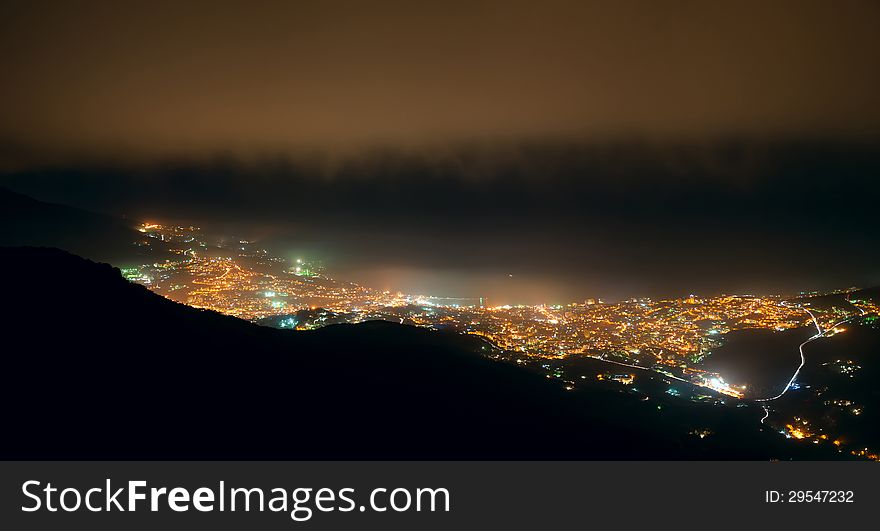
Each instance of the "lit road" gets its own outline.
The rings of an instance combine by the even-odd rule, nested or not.
[[[660,372],[654,369],[646,367],[610,360],[597,356],[587,356],[593,359],[599,360],[603,362],[617,365],[641,370],[643,371],[650,372],[689,384],[699,386],[699,384],[670,374]]]
[[[822,337],[824,333],[815,316],[809,309],[805,308],[803,309],[809,314],[813,321],[818,332],[799,345],[798,349],[800,354],[800,363],[791,378],[788,382],[783,390],[777,395],[771,398],[755,399],[759,402],[769,402],[780,398],[791,388],[804,365],[806,361],[805,355],[803,350],[804,346],[810,342]]]
[[[809,343],[824,336],[830,331],[833,330],[838,326],[850,320],[855,316],[844,319],[834,324],[823,331],[814,314],[808,308],[803,308],[811,317],[818,332],[799,345],[800,363],[791,378],[788,382],[783,390],[776,396],[768,398],[756,399],[757,402],[768,402],[776,400],[785,395],[795,382],[801,370],[805,366],[806,359],[803,348]],[[863,309],[859,308],[863,316],[866,313]],[[762,424],[767,417],[767,414],[761,420]]]

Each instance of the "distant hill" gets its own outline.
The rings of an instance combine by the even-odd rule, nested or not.
[[[658,410],[657,402],[645,403],[630,395],[608,391],[568,392],[538,374],[480,356],[485,344],[475,338],[382,322],[332,326],[309,332],[284,331],[177,304],[123,279],[117,269],[50,248],[0,248],[0,271],[6,315],[2,324],[4,337],[0,458],[191,459],[691,459],[829,457],[817,450],[785,444],[778,435],[760,432],[756,420],[731,407],[721,408],[685,402]],[[688,429],[709,426],[717,435],[703,439],[686,434]]]
[[[131,227],[119,219],[67,206],[42,202],[4,188],[0,187],[0,246],[36,246],[57,247],[91,259],[119,264],[139,263],[146,253],[133,244],[141,236]],[[158,256],[154,250],[152,257]]]
[[[834,308],[838,308],[853,311],[853,306],[849,301],[880,301],[880,287],[873,287],[869,288],[858,289],[845,293],[835,293],[819,295],[803,296],[791,299],[794,303],[805,304],[813,308],[828,310]]]
[[[867,300],[876,301],[880,300],[880,287],[871,287],[873,288],[860,289],[849,293],[847,298],[850,300]]]

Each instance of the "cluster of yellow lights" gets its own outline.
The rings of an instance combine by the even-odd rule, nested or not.
[[[348,323],[380,318],[420,326],[449,329],[482,336],[500,348],[528,356],[553,359],[574,355],[601,356],[614,352],[633,366],[676,372],[692,382],[736,398],[744,397],[745,386],[728,384],[718,376],[696,368],[701,358],[719,345],[721,336],[733,330],[748,329],[783,330],[810,325],[813,318],[803,309],[774,297],[743,296],[695,297],[659,300],[635,299],[614,303],[590,301],[565,305],[511,305],[497,306],[432,304],[428,298],[381,291],[324,277],[308,279],[286,270],[266,270],[242,253],[231,256],[208,252],[197,227],[172,227],[150,222],[139,227],[143,234],[174,246],[180,258],[155,265],[149,272],[149,288],[179,302],[251,320],[292,314],[302,309],[321,308],[344,315]],[[839,317],[814,310],[820,320],[839,321]],[[810,437],[801,427],[791,432],[792,438]],[[836,327],[834,333],[841,333],[844,328]],[[861,311],[876,309],[861,306]],[[315,326],[307,323],[299,327]]]

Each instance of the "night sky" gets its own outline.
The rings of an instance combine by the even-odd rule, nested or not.
[[[5,2],[0,7],[0,183],[36,197],[131,217],[189,221],[245,237],[260,238],[283,254],[320,256],[337,275],[385,287],[447,295],[483,295],[500,302],[561,302],[593,297],[813,289],[880,284],[875,203],[880,191],[880,3],[847,1],[693,2],[686,1],[534,2]]]

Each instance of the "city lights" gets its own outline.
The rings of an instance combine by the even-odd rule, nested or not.
[[[880,309],[871,301],[852,301],[850,310],[824,309],[774,296],[732,295],[670,299],[637,298],[612,303],[593,299],[561,305],[490,305],[482,297],[458,298],[406,294],[379,290],[327,277],[320,262],[302,257],[286,260],[273,256],[250,241],[236,240],[230,246],[211,244],[200,228],[171,226],[151,223],[140,226],[140,233],[169,245],[178,258],[123,270],[123,276],[175,301],[257,322],[270,318],[272,326],[290,330],[309,330],[332,324],[377,320],[479,336],[493,346],[486,354],[494,359],[540,367],[547,378],[560,382],[562,390],[576,391],[587,376],[569,375],[553,362],[579,357],[592,358],[636,372],[599,372],[593,380],[641,394],[640,374],[654,374],[667,383],[682,382],[716,393],[683,392],[683,388],[665,387],[660,395],[724,405],[726,398],[767,402],[767,398],[748,395],[753,391],[742,382],[733,383],[703,367],[701,362],[724,343],[726,334],[738,330],[769,330],[775,333],[812,326],[817,332],[800,347],[803,366],[803,346],[813,340],[842,333],[842,324],[856,316],[875,316]],[[828,435],[816,432],[806,420],[783,424],[780,433],[790,439],[824,443]],[[852,360],[840,359],[822,364],[830,371],[854,379],[862,367]],[[843,398],[824,402],[827,406],[844,409],[852,416],[862,416],[863,407]],[[783,392],[802,390],[796,371]],[[771,410],[765,406],[759,424],[771,423]]]

